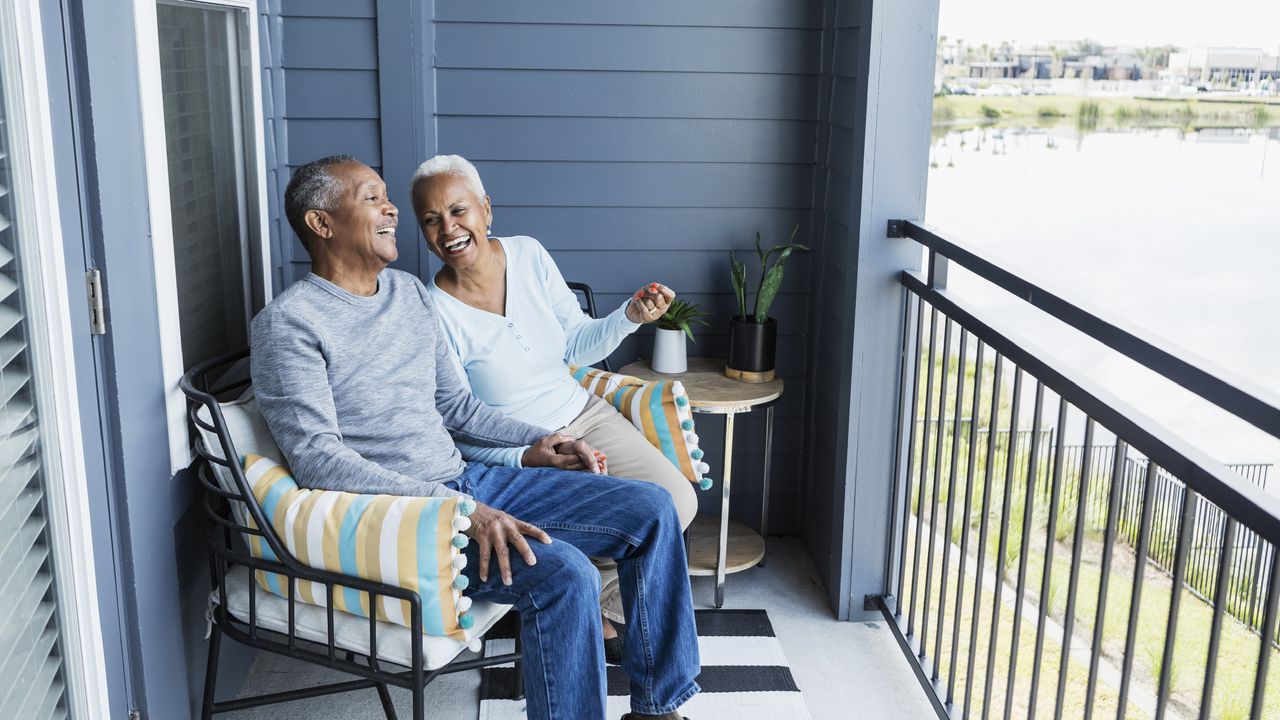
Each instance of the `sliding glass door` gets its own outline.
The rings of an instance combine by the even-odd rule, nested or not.
[[[67,293],[52,183],[51,141],[47,132],[47,94],[32,4],[0,4],[0,716],[36,720],[96,716],[104,705],[100,696],[102,651],[92,591],[92,548],[88,546],[84,494],[84,466],[77,435],[76,389],[70,363]]]

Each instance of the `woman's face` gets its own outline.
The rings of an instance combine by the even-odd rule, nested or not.
[[[477,196],[462,177],[446,173],[421,181],[414,187],[412,199],[416,218],[429,249],[450,267],[456,270],[468,267],[488,253],[487,233],[492,217],[489,198]]]

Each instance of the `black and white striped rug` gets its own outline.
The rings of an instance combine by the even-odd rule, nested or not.
[[[702,671],[696,680],[703,690],[680,709],[693,720],[751,720],[757,718],[776,720],[809,720],[810,716],[764,610],[696,610]],[[510,700],[515,669],[510,665],[486,669],[482,681],[479,720],[522,720],[525,716],[525,702]],[[607,718],[618,718],[630,711],[628,678],[619,666],[607,666],[608,701]],[[505,624],[487,634],[486,654],[491,656],[512,651],[511,627]]]

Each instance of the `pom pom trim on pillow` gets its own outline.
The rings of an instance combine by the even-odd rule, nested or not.
[[[476,504],[467,497],[408,497],[360,494],[299,488],[285,467],[268,458],[246,454],[242,461],[246,476],[260,507],[286,548],[301,564],[413,590],[420,595],[423,633],[469,643],[474,620],[468,613],[472,601],[460,593],[467,587],[466,558],[461,552],[469,542],[463,531],[470,527],[469,516]],[[335,585],[332,595],[333,608],[363,617],[369,617],[369,593]],[[375,608],[377,619],[411,628],[411,605],[406,601],[382,596]],[[325,584],[297,579],[292,590],[299,601],[324,607],[329,600]],[[288,598],[287,580],[277,573],[257,571],[258,584],[273,594]],[[263,538],[253,535],[246,536],[252,556],[279,561]],[[248,526],[257,527],[250,517]]]
[[[704,490],[712,487],[712,480],[705,475],[711,468],[701,459],[705,456],[700,448],[692,410],[686,390],[680,381],[645,381],[635,377],[588,367],[570,366],[571,375],[582,387],[605,400],[622,414],[688,479]]]

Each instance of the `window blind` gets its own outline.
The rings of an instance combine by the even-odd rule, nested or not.
[[[56,570],[50,549],[46,507],[45,475],[41,456],[41,421],[31,374],[43,371],[32,352],[31,333],[43,331],[28,321],[26,295],[36,281],[23,275],[21,243],[35,241],[24,236],[19,203],[29,203],[30,188],[14,170],[13,153],[25,147],[9,121],[18,111],[12,66],[6,67],[9,55],[0,55],[0,718],[59,719],[68,717],[54,575]],[[0,24],[0,34],[12,31]]]

